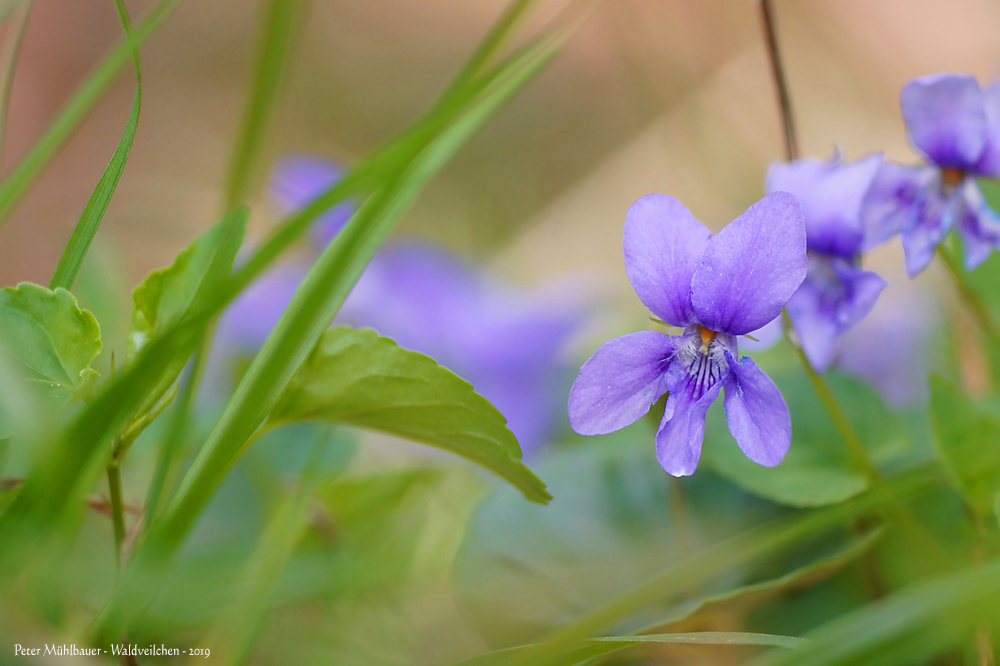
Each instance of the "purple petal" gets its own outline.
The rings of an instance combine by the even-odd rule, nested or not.
[[[750,333],[743,339],[739,343],[742,348],[753,351],[762,350],[766,349],[774,345],[783,335],[783,319],[780,315],[769,322],[762,327]],[[749,335],[756,339],[750,339]]]
[[[746,456],[762,466],[772,467],[781,462],[790,447],[791,437],[791,421],[787,406],[777,386],[750,358],[746,357],[737,362],[727,354],[732,373],[726,382],[724,400],[727,423],[731,433]]]
[[[570,423],[575,431],[584,435],[607,434],[631,424],[647,412],[652,404],[667,391],[666,371],[676,347],[675,338],[656,331],[641,331],[616,338],[602,345],[584,365],[570,392],[568,408]]]
[[[940,186],[935,184],[926,191],[922,200],[915,208],[915,213],[900,230],[907,272],[911,278],[920,273],[930,262],[939,243],[945,238],[963,209],[963,203],[959,188],[945,195]]]
[[[217,329],[217,344],[222,347],[235,349],[244,352],[254,352],[263,344],[290,301],[295,291],[308,271],[308,267],[291,263],[281,264],[245,289],[221,317]]]
[[[861,213],[864,230],[864,240],[861,250],[867,252],[886,241],[902,229],[911,226],[918,213],[926,193],[938,181],[937,169],[930,167],[908,167],[890,163],[883,163],[863,199]]]
[[[734,335],[742,335],[760,328],[776,317],[805,277],[807,266],[805,228],[801,210],[794,196],[784,192],[776,192],[763,198],[712,238],[694,275],[692,282],[692,302],[699,322],[710,329]]]
[[[657,458],[664,470],[675,477],[688,476],[695,472],[700,457],[704,435],[706,412],[718,395],[723,382],[717,382],[695,401],[690,391],[680,387],[669,395],[664,416],[656,436],[656,446]]]
[[[342,165],[322,157],[307,155],[293,155],[282,159],[277,162],[272,172],[269,189],[270,196],[281,211],[286,214],[297,212],[321,195],[343,178],[345,169]],[[329,243],[337,234],[354,212],[354,204],[348,200],[336,205],[318,217],[314,223],[314,241],[321,247]]]
[[[695,322],[691,301],[691,284],[692,276],[711,237],[710,231],[694,218],[687,208],[674,198],[664,194],[649,194],[638,199],[627,211],[623,244],[626,272],[635,292],[646,307],[665,322],[677,326],[685,326]]]
[[[859,253],[862,244],[863,234],[860,212],[863,198],[882,162],[882,155],[875,154],[853,163],[842,164],[837,157],[829,161],[803,159],[788,163],[773,163],[768,171],[766,187],[768,192],[785,191],[795,196],[801,206],[805,221],[808,249],[815,251],[846,257]]]
[[[901,94],[902,113],[907,126],[910,140],[929,160],[940,166],[968,169],[974,167],[983,154],[986,144],[987,128],[982,94],[976,78],[970,76],[947,74],[939,74],[913,80],[905,85]]]
[[[964,248],[966,270],[972,270],[984,261],[994,249],[1000,248],[1000,218],[986,202],[976,182],[969,177],[962,185],[963,208],[958,228],[962,236]]]
[[[982,94],[984,112],[986,120],[986,141],[984,150],[973,170],[975,174],[991,177],[1000,176],[1000,80],[983,89]]]
[[[887,283],[878,275],[852,266],[844,260],[815,256],[810,258],[809,272],[804,282],[789,301],[787,311],[809,361],[817,371],[823,372],[831,365],[837,352],[839,339],[848,330],[864,318],[872,308]]]

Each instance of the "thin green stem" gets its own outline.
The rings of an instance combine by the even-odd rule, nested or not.
[[[119,463],[113,461],[107,468],[107,474],[109,489],[111,514],[114,532],[116,565],[120,571],[121,565],[122,548],[125,538],[124,507],[122,497],[122,488]]]
[[[6,123],[14,75],[22,41],[32,7],[33,1],[29,0],[14,8],[17,12],[8,28],[8,34],[0,55],[0,69],[3,79],[0,89],[0,163],[2,163],[2,158],[6,132]]]
[[[789,90],[778,43],[774,15],[771,0],[760,0],[760,5],[765,35],[767,50],[778,97],[778,101],[783,125],[786,156],[788,162],[797,159],[799,155],[797,137],[792,111]]]
[[[1000,351],[1000,329],[990,312],[988,308],[979,296],[965,281],[965,272],[961,266],[960,260],[953,250],[944,243],[940,243],[937,249],[943,264],[952,278],[959,295],[972,313],[980,329],[994,347]]]
[[[802,347],[791,339],[792,324],[787,312],[783,311],[784,330],[786,337],[795,349],[801,361],[803,367],[813,387],[837,429],[850,453],[872,481],[878,480],[881,475],[871,459],[860,438],[822,376],[814,369]]]

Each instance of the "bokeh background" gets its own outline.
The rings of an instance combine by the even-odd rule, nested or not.
[[[569,353],[576,364],[606,338],[650,325],[623,274],[621,227],[629,204],[648,191],[673,194],[716,231],[760,197],[768,164],[783,154],[780,123],[756,3],[750,1],[616,0],[604,4],[552,65],[460,152],[405,215],[397,232],[442,243],[515,284],[529,286],[564,280],[588,296],[597,313]],[[361,555],[336,571],[324,557],[324,513],[318,517],[281,590],[290,605],[263,628],[258,663],[317,663],[336,653],[347,663],[440,663],[535,636],[541,628],[691,552],[690,539],[704,543],[737,529],[744,517],[729,510],[735,503],[759,521],[777,510],[708,475],[687,500],[704,512],[693,537],[682,513],[670,512],[650,441],[648,456],[610,463],[626,484],[643,477],[622,515],[577,491],[608,476],[589,453],[570,465],[574,475],[545,477],[561,502],[547,519],[512,495],[496,501],[480,514],[458,565],[467,521],[483,492],[480,478],[466,469],[441,479],[421,467],[372,490],[346,482],[326,488],[324,499]],[[144,104],[131,156],[78,286],[83,307],[93,307],[103,325],[106,352],[97,365],[106,368],[110,350],[123,349],[131,288],[151,270],[162,267],[222,213],[224,181],[249,79],[258,24],[257,3],[232,0],[188,0],[143,49]],[[314,0],[309,4],[267,149],[272,159],[295,151],[319,154],[350,165],[429,108],[505,6],[507,0]],[[1000,71],[1000,4],[989,1],[782,1],[775,5],[803,155],[827,158],[838,146],[850,160],[878,150],[901,162],[916,161],[898,113],[898,91],[909,78],[942,71],[968,72],[987,82]],[[135,85],[127,70],[0,231],[0,283],[46,282],[123,129]],[[32,143],[89,68],[122,33],[112,2],[35,0],[14,84],[3,167],[8,168]],[[266,440],[228,484],[199,528],[190,549],[203,565],[158,611],[150,636],[185,636],[212,645],[213,605],[191,609],[184,601],[232,561],[243,563],[264,516],[274,475],[296,469],[296,456]],[[475,551],[515,550],[564,518],[574,537],[559,546],[588,556],[578,560],[555,547],[531,563],[552,576],[538,597],[497,599],[510,582]],[[916,299],[933,311],[938,277],[933,269],[912,284],[905,278],[898,243],[878,249],[868,263],[890,280],[884,301]],[[393,594],[372,587],[337,596],[353,577],[364,577],[373,561],[404,575],[406,585],[389,576]],[[80,562],[107,561],[108,527],[100,516],[90,518]],[[281,216],[265,193],[263,172],[252,208],[251,235],[259,237]],[[51,640],[51,628],[7,611],[7,634]],[[676,663],[732,663],[738,652],[674,649]],[[109,565],[78,585],[80,597],[97,603],[114,578]],[[853,602],[833,595],[770,611],[792,617],[819,603],[831,614]],[[128,483],[141,486],[152,449],[137,445]],[[983,380],[981,358],[958,359],[968,386]],[[616,548],[639,542],[619,580],[608,582],[623,553]],[[404,509],[381,515],[385,497],[406,497]],[[86,611],[59,624],[68,635],[86,623]],[[541,25],[561,8],[553,1],[534,20]],[[153,3],[128,2],[134,19]],[[387,552],[380,539],[388,533],[399,552]],[[581,507],[593,507],[592,521],[580,519]],[[624,536],[618,542],[593,536],[612,532]],[[553,607],[523,612],[543,600]]]

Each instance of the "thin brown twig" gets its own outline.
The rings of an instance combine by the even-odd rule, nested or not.
[[[773,9],[771,5],[771,0],[760,0],[761,13],[764,26],[765,40],[777,92],[784,132],[786,155],[788,162],[797,159],[799,155],[797,136],[792,111],[789,90],[778,43]]]

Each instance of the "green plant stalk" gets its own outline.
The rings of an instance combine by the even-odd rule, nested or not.
[[[960,296],[972,313],[980,329],[995,349],[1000,350],[1000,328],[990,313],[989,309],[975,292],[966,282],[964,278],[965,273],[961,265],[960,259],[956,255],[953,248],[949,247],[943,242],[937,246],[938,253]]]
[[[124,508],[122,496],[122,487],[120,471],[120,467],[117,462],[113,462],[107,466],[107,475],[109,490],[109,500],[113,527],[116,565],[120,571],[121,568],[122,549],[125,537]]]
[[[124,66],[131,58],[132,50],[130,40],[126,39],[119,43],[96,65],[53,120],[43,134],[0,183],[0,226],[2,226],[45,167],[54,157],[108,90]],[[136,44],[141,46],[179,6],[182,0],[161,0],[134,25],[133,36]]]
[[[231,209],[246,202],[252,193],[258,173],[267,133],[273,118],[283,77],[288,68],[301,6],[299,0],[267,0],[261,16],[259,48],[257,52],[255,72],[243,112],[237,140],[233,151],[226,182],[226,209]]]
[[[33,4],[33,0],[22,0],[12,9],[20,12],[12,19],[13,23],[8,28],[8,33],[0,57],[0,71],[2,71],[3,81],[0,91],[0,164],[2,164],[3,151],[5,143],[6,125],[14,75],[22,41]]]
[[[127,12],[122,0],[114,0],[131,50],[136,76],[136,90],[131,111],[124,131],[112,158],[101,177],[78,222],[59,262],[49,286],[50,289],[62,288],[70,290],[94,238],[123,172],[135,135],[141,107],[142,91],[142,81],[139,51]]]

